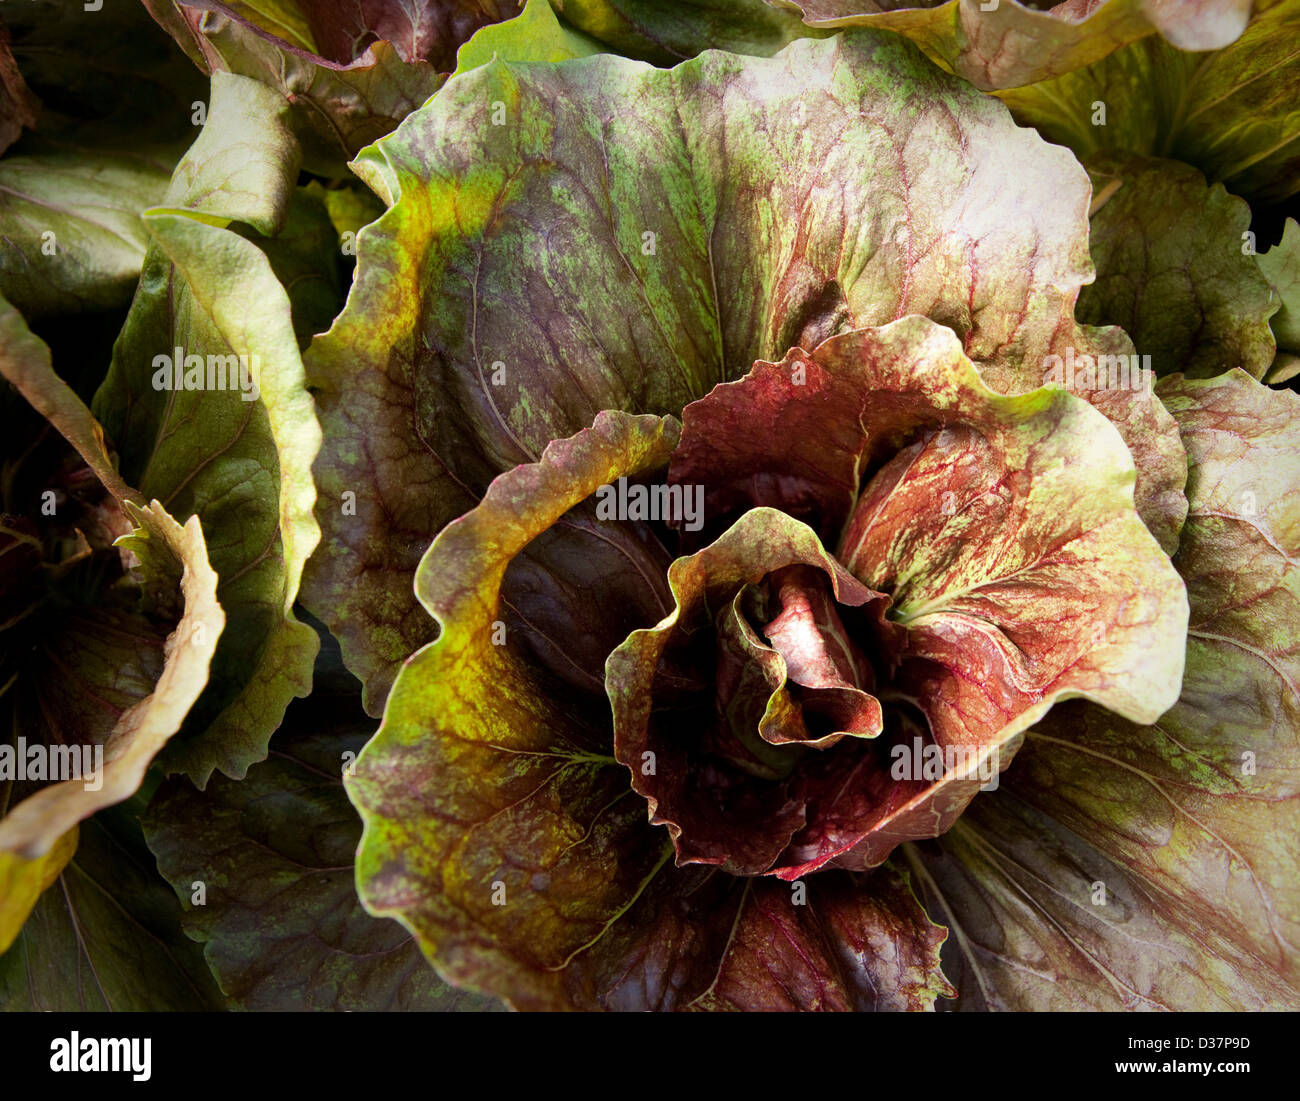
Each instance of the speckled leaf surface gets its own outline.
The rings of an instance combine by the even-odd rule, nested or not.
[[[0,297],[0,373],[63,438],[64,448],[48,448],[26,411],[5,412],[16,462],[6,462],[0,540],[5,614],[0,633],[6,749],[15,757],[32,748],[74,747],[84,755],[66,759],[68,775],[25,778],[10,774],[0,786],[0,950],[8,948],[41,892],[47,889],[76,849],[77,824],[99,810],[130,798],[140,787],[148,767],[178,729],[204,687],[225,618],[215,599],[216,582],[197,519],[182,527],[155,501],[148,505],[118,475],[99,426],[72,389],[55,374],[48,347],[28,330],[18,312]],[[135,567],[129,577],[114,542],[132,556]],[[31,498],[38,490],[54,508],[34,508]],[[59,494],[76,485],[75,496],[59,509]],[[72,450],[85,466],[68,468]]]
[[[1072,1008],[1271,1009],[1300,1006],[1300,903],[1295,874],[1300,833],[1300,636],[1298,553],[1300,549],[1300,401],[1235,371],[1212,380],[1165,379],[1159,391],[1181,426],[1191,462],[1189,517],[1175,563],[1187,581],[1191,605],[1186,672],[1180,701],[1154,725],[1130,724],[1083,702],[1060,707],[1034,728],[998,792],[982,798],[938,846],[915,846],[910,855],[919,872],[914,880],[932,913],[952,927],[950,972],[969,1008]]]
[[[361,235],[356,279],[345,311],[308,354],[308,372],[328,441],[316,468],[325,548],[309,567],[305,599],[341,640],[348,663],[367,686],[367,707],[375,714],[402,659],[433,636],[410,595],[409,579],[430,537],[476,502],[493,476],[586,426],[603,409],[673,414],[718,382],[742,376],[757,358],[779,358],[794,344],[809,346],[838,331],[919,312],[952,327],[980,365],[1042,376],[1041,359],[1073,328],[1073,296],[1091,272],[1085,233],[1089,183],[1077,163],[1011,123],[997,104],[937,70],[897,36],[860,32],[825,41],[798,41],[770,60],[711,53],[666,72],[608,56],[544,65],[492,63],[458,77],[390,137],[363,154],[356,168],[394,205]],[[1009,158],[1019,167],[1012,178],[998,167]]]

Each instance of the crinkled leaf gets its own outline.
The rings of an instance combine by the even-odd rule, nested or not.
[[[774,5],[799,11],[810,27],[827,28],[866,26],[891,30],[911,38],[940,64],[987,91],[1035,83],[1092,64],[1119,47],[1157,31],[1181,50],[1211,50],[1227,46],[1240,36],[1251,15],[1252,0],[1200,0],[1194,3],[1153,0],[1084,0],[1031,6],[1012,0],[933,0],[929,3],[912,4],[874,0],[773,0]]]
[[[831,861],[850,867],[879,864],[899,841],[945,830],[988,778],[958,767],[933,784],[891,777],[889,761],[897,744],[908,745],[914,732],[895,725],[882,747],[843,742],[826,754],[829,761],[756,780],[721,761],[694,765],[709,743],[685,672],[674,672],[671,647],[687,648],[712,700],[715,680],[693,640],[704,634],[699,616],[785,562],[775,535],[797,523],[773,507],[811,513],[837,539],[834,556],[872,592],[889,594],[887,617],[856,626],[883,657],[888,697],[910,700],[925,714],[931,739],[944,750],[959,747],[1005,768],[1026,729],[1057,701],[1083,695],[1138,720],[1153,721],[1178,698],[1188,603],[1182,582],[1133,509],[1133,459],[1105,417],[1072,394],[1045,389],[1018,397],[1001,397],[985,387],[951,331],[919,317],[887,326],[833,337],[811,354],[795,350],[781,364],[759,363],[745,379],[721,386],[685,411],[682,443],[672,462],[671,482],[706,484],[705,511],[724,516],[751,507],[725,535],[668,573],[678,609],[653,628],[632,634],[607,664],[618,758],[634,770],[633,784],[650,802],[652,821],[669,821],[680,859],[716,863],[735,873],[795,877]],[[636,776],[636,764],[647,749],[666,763],[650,776]],[[835,585],[840,605],[864,605],[866,597]],[[773,448],[770,419],[779,411],[786,444]],[[833,486],[835,495],[818,501],[809,486]],[[738,548],[745,573],[729,565]]]
[[[1013,125],[997,104],[937,70],[897,36],[859,32],[823,42],[797,42],[771,61],[714,53],[666,71],[607,56],[543,65],[493,63],[462,75],[361,160],[394,206],[362,234],[353,289],[344,313],[308,353],[309,375],[325,427],[326,448],[316,468],[325,545],[309,569],[306,600],[342,641],[345,657],[367,687],[367,708],[376,713],[400,661],[432,636],[410,594],[409,579],[429,537],[474,504],[494,474],[536,457],[547,442],[576,432],[604,408],[671,413],[754,363],[845,329],[921,312],[956,329],[971,357],[992,365],[1030,363],[1036,387],[1058,331],[1072,329],[1074,296],[1091,269],[1086,247],[1087,174],[1066,154]]]
[[[46,855],[69,829],[98,810],[127,799],[139,789],[150,764],[177,731],[207,683],[210,664],[224,625],[224,615],[216,600],[216,576],[208,562],[200,524],[193,516],[183,528],[155,501],[145,509],[126,505],[138,527],[123,543],[141,559],[143,569],[154,578],[170,576],[180,588],[185,611],[165,644],[162,671],[151,693],[122,713],[103,745],[103,770],[93,787],[81,779],[68,779],[45,787],[10,808],[0,823],[0,850],[30,860]]]
[[[1178,371],[1193,377],[1210,377],[1239,366],[1258,379],[1274,359],[1274,342],[1268,319],[1278,305],[1248,243],[1250,211],[1244,202],[1228,194],[1220,183],[1208,188],[1200,171],[1175,161],[1102,153],[1086,164],[1099,186],[1117,180],[1120,186],[1091,218],[1091,252],[1097,271],[1096,282],[1081,289],[1076,312],[1080,322],[1122,326],[1160,377]]]
[[[26,595],[32,603],[0,623],[0,666],[14,754],[21,752],[19,737],[32,744],[79,747],[96,755],[75,761],[75,778],[49,784],[7,777],[1,790],[0,859],[7,871],[0,889],[1,939],[6,949],[38,895],[67,862],[79,823],[101,809],[126,800],[141,787],[148,766],[173,736],[204,688],[225,616],[215,600],[216,581],[196,517],[181,527],[157,501],[142,507],[139,494],[121,480],[106,449],[102,430],[74,392],[53,372],[47,347],[27,329],[18,313],[0,297],[0,373],[60,432],[113,497],[104,514],[79,517],[71,500],[61,506],[85,527],[71,556],[46,568],[66,579],[66,592],[45,591],[53,582],[40,573],[42,550],[57,543],[39,538],[37,524],[6,516],[0,531],[7,577],[18,574],[14,595]],[[86,532],[98,543],[112,536],[113,521],[135,525],[118,543],[133,555],[138,584],[134,586],[110,567],[96,562]],[[16,470],[6,471],[5,508],[11,508]],[[42,527],[59,525],[57,497],[54,512],[41,511]],[[16,556],[22,550],[33,551],[24,564]]]
[[[998,792],[981,799],[937,848],[919,847],[914,854],[925,870],[916,880],[933,913],[953,926],[953,976],[970,1008],[1046,1009],[1050,1008],[1295,1009],[1300,1003],[1300,896],[1295,871],[1300,859],[1300,580],[1300,398],[1267,389],[1236,370],[1213,380],[1165,379],[1159,390],[1183,430],[1191,463],[1189,516],[1175,563],[1187,581],[1191,604],[1186,673],[1180,702],[1154,725],[1139,726],[1080,702],[1055,710],[1033,731]]]
[[[223,1000],[197,946],[180,931],[180,909],[170,888],[159,877],[135,818],[139,805],[102,811],[81,825],[77,853],[41,897],[17,940],[0,958],[0,1007],[25,1011],[159,1011],[216,1010],[224,1008]]]
[[[145,7],[206,73],[225,71],[255,79],[284,94],[295,106],[295,123],[304,142],[309,165],[333,175],[342,174],[342,163],[389,131],[433,94],[455,67],[456,50],[480,27],[516,16],[520,0],[369,0],[365,5],[319,0],[276,0],[271,4],[221,3],[216,0],[145,0]]]
[[[292,609],[303,563],[318,540],[310,466],[321,437],[306,390],[288,297],[258,243],[225,226],[235,218],[267,231],[284,225],[297,164],[296,146],[283,124],[285,107],[271,91],[243,78],[217,74],[208,127],[178,170],[165,206],[145,215],[152,241],[139,288],[94,408],[119,450],[123,476],[180,516],[200,516],[228,622],[213,663],[211,685],[163,759],[168,771],[184,771],[202,785],[215,768],[236,777],[265,756],[267,742],[291,697],[306,694],[318,642],[312,629],[294,620]],[[155,388],[159,355],[174,359],[178,347],[184,356],[225,357],[232,376],[225,389],[179,390]],[[248,103],[278,111],[253,126],[239,112]],[[239,372],[240,357],[247,357],[247,381]]]
[[[517,1007],[596,1004],[604,997],[595,975],[612,940],[603,935],[639,897],[669,858],[662,835],[645,827],[644,812],[610,753],[600,680],[584,698],[536,666],[523,629],[508,630],[501,585],[510,560],[603,484],[663,468],[679,433],[674,421],[608,413],[572,440],[553,442],[541,462],[497,478],[480,507],[445,529],[429,549],[416,581],[421,600],[443,627],[437,642],[413,655],[400,674],[380,728],[344,782],[365,824],[358,860],[358,888],[366,908],[376,915],[400,917],[448,981],[508,998]],[[499,881],[507,904],[493,905]]]
[[[381,729],[344,781],[366,824],[357,863],[360,894],[370,912],[399,918],[413,931],[441,974],[459,985],[496,994],[519,1008],[624,1009],[846,1007],[928,1008],[947,989],[936,962],[942,931],[931,924],[891,870],[858,877],[835,873],[807,886],[806,910],[795,909],[793,891],[778,885],[749,885],[701,868],[675,869],[661,832],[650,828],[625,772],[608,754],[612,737],[599,679],[585,696],[539,661],[525,621],[510,618],[511,604],[548,556],[535,548],[550,535],[592,547],[581,505],[601,485],[661,473],[679,433],[673,420],[603,412],[591,429],[548,447],[540,461],[496,478],[480,507],[446,528],[430,549],[416,581],[422,600],[443,626],[438,641],[413,656],[396,681]],[[588,588],[588,613],[598,624],[625,617],[626,602],[607,599],[593,605]],[[636,525],[608,522],[599,536],[633,551]],[[763,977],[780,973],[807,984],[787,992]]]
[[[648,804],[651,825],[668,827],[678,862],[714,865],[731,876],[811,870],[834,855],[828,852],[816,865],[799,857],[783,857],[805,828],[819,826],[818,814],[838,812],[821,772],[837,771],[836,786],[843,788],[872,754],[868,748],[839,746],[834,762],[810,776],[798,767],[805,744],[782,744],[769,751],[759,737],[761,721],[786,702],[776,695],[787,678],[790,661],[774,639],[778,661],[775,684],[763,684],[753,701],[732,699],[725,653],[709,653],[726,646],[726,628],[715,623],[715,609],[727,609],[742,590],[793,566],[813,567],[808,573],[828,578],[838,606],[859,607],[880,598],[846,572],[823,546],[812,528],[775,509],[762,507],[747,510],[734,525],[702,551],[674,562],[667,575],[675,606],[654,628],[635,631],[611,654],[606,666],[606,682],[613,711],[615,758],[630,770],[632,787]],[[860,733],[872,739],[881,731],[878,703],[870,726]]]
[[[1037,127],[1050,140],[1070,146],[1082,160],[1102,150],[1123,151],[1182,160],[1200,169],[1212,183],[1223,183],[1229,191],[1253,202],[1279,202],[1300,189],[1300,103],[1294,93],[1300,68],[1295,42],[1300,29],[1300,0],[1283,0],[1259,14],[1232,45],[1209,54],[1186,53],[1153,36],[1132,44],[1089,67],[1043,83],[999,93],[1020,122]],[[1098,104],[1105,105],[1104,125],[1099,123]]]
[[[203,944],[209,965],[235,1006],[257,1010],[466,1010],[499,1008],[496,1003],[447,988],[430,969],[409,933],[395,923],[367,916],[356,895],[353,860],[362,827],[343,790],[342,769],[356,757],[374,727],[359,706],[359,692],[345,697],[318,682],[310,698],[293,703],[273,741],[269,760],[251,767],[246,778],[237,782],[216,776],[202,794],[181,777],[164,782],[151,802],[145,825],[147,840],[185,909],[185,932]],[[191,904],[196,880],[207,887],[202,905]]]
[[[713,48],[739,54],[771,56],[792,41],[804,37],[821,37],[831,32],[815,30],[802,24],[797,16],[763,0],[694,0],[670,2],[663,0],[551,0],[551,6],[569,23],[623,55],[662,65],[673,65]]]

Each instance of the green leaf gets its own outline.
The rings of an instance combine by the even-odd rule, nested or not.
[[[815,30],[802,24],[798,17],[762,0],[689,0],[685,2],[664,2],[660,0],[551,0],[551,5],[569,24],[611,48],[611,52],[670,66],[713,48],[733,53],[769,57],[800,37],[820,38],[831,32]]]
[[[266,254],[231,223],[272,231],[285,225],[297,167],[296,145],[283,123],[288,108],[272,91],[246,79],[217,74],[207,129],[179,167],[164,207],[146,213],[151,242],[139,289],[93,408],[119,449],[123,476],[178,515],[201,517],[228,622],[214,659],[211,684],[163,760],[168,772],[183,771],[202,786],[215,768],[235,778],[266,754],[267,742],[291,697],[307,694],[318,643],[314,632],[291,614],[303,564],[319,537],[311,512],[314,495],[310,466],[321,439],[305,384],[290,302]],[[177,348],[182,358],[201,355],[209,369],[191,379],[214,389],[175,389]],[[251,104],[258,112],[252,126],[244,112]]]
[[[645,829],[645,813],[597,733],[601,702],[599,678],[586,697],[548,691],[533,667],[524,623],[512,623],[500,588],[507,568],[521,550],[604,483],[661,469],[678,437],[674,421],[609,413],[573,440],[555,442],[538,465],[523,467],[497,480],[480,507],[445,530],[429,549],[416,580],[421,602],[443,627],[438,641],[414,655],[400,673],[381,726],[344,783],[366,826],[357,860],[359,893],[370,913],[401,917],[445,979],[458,985],[499,995],[519,1008],[593,1003],[606,945],[618,950],[603,934],[640,896],[668,859],[661,835]],[[503,891],[506,905],[492,905]]]
[[[1274,344],[1268,318],[1278,307],[1249,245],[1250,211],[1244,202],[1226,193],[1221,183],[1208,188],[1200,171],[1177,162],[1129,155],[1099,154],[1086,163],[1100,190],[1114,179],[1120,186],[1091,218],[1091,251],[1097,270],[1097,281],[1081,290],[1076,313],[1081,322],[1122,326],[1159,377],[1179,371],[1191,377],[1210,377],[1239,366],[1258,379],[1273,360]]]
[[[275,237],[267,237],[236,227],[237,231],[256,244],[265,255],[275,276],[290,301],[293,327],[300,350],[306,350],[316,334],[326,331],[343,306],[345,296],[341,273],[343,258],[340,241],[329,207],[321,196],[332,193],[299,186],[288,199],[284,226]]]
[[[1163,379],[1159,391],[1181,426],[1190,459],[1189,515],[1175,563],[1187,582],[1191,605],[1186,671],[1180,702],[1154,725],[1136,725],[1081,702],[1056,709],[1032,731],[999,791],[981,798],[937,847],[916,846],[917,881],[934,915],[950,923],[961,962],[949,969],[968,1006],[1022,1010],[1071,1008],[1296,1009],[1300,997],[1300,749],[1300,397],[1268,389],[1235,370],[1214,380]]]
[[[325,540],[309,571],[304,599],[337,636],[375,714],[402,659],[430,638],[408,583],[428,538],[475,503],[493,476],[583,428],[604,408],[666,414],[796,344],[809,347],[835,332],[921,312],[953,328],[980,366],[1026,369],[1040,386],[1043,358],[1073,326],[1074,296],[1091,273],[1086,244],[1087,176],[1067,153],[1014,126],[998,104],[940,72],[897,36],[860,32],[824,41],[800,41],[771,61],[712,52],[667,72],[606,55],[549,65],[493,62],[458,77],[359,162],[359,171],[394,205],[362,233],[353,290],[343,314],[307,355],[327,445],[316,467]],[[1016,162],[1013,178],[996,166]]]
[[[344,792],[342,770],[355,758],[373,728],[355,696],[341,696],[318,683],[312,696],[291,706],[267,761],[251,767],[246,779],[236,782],[216,776],[202,794],[181,778],[165,781],[153,797],[145,823],[147,840],[185,909],[184,930],[204,945],[208,962],[230,999],[238,1008],[256,1010],[480,1010],[500,1008],[497,1003],[447,988],[428,967],[410,934],[395,923],[368,917],[356,895],[353,862],[362,827]],[[201,880],[207,889],[201,905],[193,905],[193,883]]]
[[[1035,83],[1092,64],[1119,47],[1157,31],[1181,50],[1210,50],[1227,46],[1241,34],[1251,14],[1251,0],[1210,0],[1192,4],[1163,3],[1159,0],[1102,0],[1084,5],[1059,3],[1031,7],[1016,0],[937,0],[929,4],[886,3],[881,0],[772,0],[775,6],[799,11],[808,25],[822,29],[861,26],[892,30],[913,40],[935,61],[986,91]]]
[[[225,618],[215,599],[216,583],[197,518],[182,527],[155,501],[149,505],[118,475],[98,424],[71,388],[54,373],[48,348],[28,330],[18,313],[0,297],[0,374],[56,429],[110,496],[98,501],[83,486],[78,497],[58,502],[59,469],[26,470],[52,458],[39,437],[28,439],[29,418],[14,416],[7,426],[17,462],[5,464],[0,549],[4,564],[4,617],[0,624],[0,679],[11,768],[28,745],[78,748],[83,755],[61,761],[74,778],[5,776],[0,789],[0,949],[8,948],[41,892],[47,889],[76,849],[77,824],[103,808],[125,801],[142,786],[147,768],[175,733],[202,691]],[[123,576],[124,554],[133,556],[132,577]],[[121,529],[121,555],[107,545]],[[41,498],[39,517],[33,497],[38,485]],[[66,462],[67,448],[53,452]],[[70,525],[75,541],[61,531]]]
[[[175,158],[175,153],[118,151],[80,148],[29,155],[15,154],[0,160],[0,292],[30,317],[113,307],[128,302],[139,275],[148,239],[140,212],[162,200]]]
[[[170,46],[138,4],[116,2],[95,12],[57,0],[28,0],[7,6],[3,17],[12,36],[12,59],[6,46],[8,32],[0,30],[0,151],[18,135],[17,122],[33,129],[0,164],[0,291],[30,318],[126,305],[139,275],[147,241],[139,213],[160,200],[176,160],[192,133],[192,106],[206,97],[205,83],[176,48]]]
[[[1272,248],[1258,257],[1259,267],[1281,302],[1281,307],[1271,320],[1271,328],[1276,340],[1279,353],[1300,354],[1300,226],[1295,219],[1288,218],[1281,241]]]
[[[527,0],[522,11],[516,18],[482,27],[457,52],[454,76],[499,58],[504,61],[554,62],[601,53],[604,48],[600,42],[561,23],[546,0]]]
[[[40,899],[16,943],[0,957],[0,1006],[14,1011],[210,1011],[225,1008],[221,994],[204,964],[200,950],[180,930],[180,909],[170,888],[158,877],[131,806],[100,813],[82,825],[77,854]]]
[[[1022,124],[1036,126],[1049,140],[1069,146],[1083,160],[1100,151],[1128,152],[1180,160],[1199,168],[1211,183],[1218,183],[1253,203],[1276,203],[1300,190],[1300,106],[1294,94],[1300,60],[1293,46],[1300,28],[1300,0],[1283,0],[1259,14],[1234,44],[1208,54],[1187,54],[1152,36],[1132,44],[1087,68],[1024,88],[999,93]]]
[[[337,236],[341,240],[346,233],[351,233],[354,240],[359,231],[382,215],[386,207],[369,189],[355,182],[327,188],[317,181],[313,180],[304,186],[305,193],[321,200],[324,204]]]

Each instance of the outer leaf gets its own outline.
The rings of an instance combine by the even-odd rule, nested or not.
[[[771,61],[712,53],[666,72],[607,56],[544,66],[494,63],[460,76],[365,158],[366,178],[397,205],[362,234],[355,282],[346,310],[308,356],[328,446],[317,466],[325,547],[308,574],[307,601],[342,641],[345,657],[366,685],[368,709],[376,712],[401,659],[431,636],[409,594],[409,579],[428,538],[475,503],[492,477],[578,430],[605,408],[671,413],[754,363],[845,329],[921,312],[956,329],[971,357],[994,366],[1031,364],[1035,387],[1058,330],[1073,330],[1073,297],[1090,272],[1083,229],[1089,187],[1081,169],[1064,154],[1011,125],[996,104],[935,69],[897,37],[863,32],[824,42],[797,42]],[[1019,166],[1011,181],[997,166],[1009,157]],[[492,125],[492,103],[503,105],[505,126]],[[355,517],[341,511],[345,493],[355,494]]]
[[[660,0],[551,0],[551,5],[569,23],[623,55],[669,66],[693,57],[708,49],[769,57],[794,40],[803,37],[821,37],[827,33],[803,25],[797,17],[761,0],[691,0],[665,3]]]
[[[936,0],[921,4],[887,3],[882,0],[772,0],[778,6],[799,11],[808,25],[821,28],[864,26],[893,30],[912,39],[940,64],[985,90],[1017,87],[1041,81],[1097,62],[1115,49],[1158,30],[1173,45],[1184,50],[1210,50],[1227,46],[1240,36],[1251,14],[1252,0],[1202,0],[1196,3],[1172,3],[1161,0],[1099,0],[1095,2],[1065,2],[1032,7],[1015,0]]]
[[[1236,370],[1215,380],[1164,379],[1159,389],[1183,430],[1190,458],[1190,511],[1176,563],[1188,583],[1191,605],[1186,675],[1180,702],[1155,725],[1137,726],[1083,704],[1057,709],[1033,731],[998,793],[979,801],[960,828],[941,839],[942,852],[917,850],[926,871],[919,881],[933,910],[949,919],[964,960],[952,972],[971,1008],[1054,1008],[1293,1009],[1300,1005],[1300,891],[1294,871],[1300,859],[1300,524],[1300,400],[1293,393],[1270,391]],[[1099,883],[1105,887],[1105,906],[1097,904]]]
[[[1294,95],[1300,59],[1293,47],[1300,24],[1300,0],[1282,0],[1259,15],[1234,44],[1206,56],[1180,52],[1154,36],[1128,46],[1091,67],[1040,84],[1000,93],[1020,122],[1037,127],[1048,139],[1070,146],[1082,160],[1101,150],[1130,152],[1183,160],[1200,169],[1209,180],[1252,202],[1279,202],[1300,189],[1300,108]],[[1098,103],[1106,105],[1105,125],[1093,125]]]
[[[17,941],[0,959],[0,1008],[16,1011],[178,1011],[224,1009],[222,999],[197,947],[181,933],[179,908],[170,889],[159,878],[134,816],[139,806],[103,811],[82,825],[77,853],[50,889],[44,892]]]
[[[1250,212],[1245,203],[1227,194],[1219,183],[1210,189],[1197,169],[1171,161],[1103,153],[1087,162],[1094,179],[1119,179],[1120,187],[1091,219],[1091,250],[1098,274],[1095,283],[1082,289],[1076,313],[1082,322],[1121,325],[1133,339],[1139,354],[1149,355],[1158,376],[1180,371],[1191,377],[1210,377],[1239,366],[1258,379],[1272,362],[1275,349],[1268,319],[1278,304],[1247,245]]]
[[[10,156],[0,161],[0,292],[30,316],[118,306],[128,301],[141,269],[147,236],[139,213],[162,199],[175,157],[165,154],[81,150]]]
[[[254,1010],[467,1010],[500,1008],[493,1002],[446,988],[427,965],[410,935],[396,924],[368,917],[355,893],[353,858],[362,829],[343,789],[342,769],[358,754],[372,727],[354,698],[341,697],[318,682],[312,696],[291,706],[266,762],[251,767],[245,780],[235,782],[217,776],[202,794],[182,778],[164,782],[152,800],[145,823],[147,839],[185,909],[185,932],[206,945],[207,962],[236,1006]],[[208,885],[203,906],[190,905],[194,880]]]
[[[83,608],[75,595],[54,609],[40,609],[47,580],[20,570],[18,584],[35,588],[32,611],[5,620],[5,692],[14,730],[48,745],[101,745],[102,767],[93,785],[79,778],[43,786],[6,780],[3,789],[4,818],[0,820],[0,951],[9,947],[34,903],[67,863],[76,845],[77,824],[97,811],[129,798],[141,786],[147,767],[177,730],[207,682],[210,662],[224,623],[199,523],[195,517],[182,529],[157,502],[141,509],[138,494],[123,483],[105,450],[102,431],[70,388],[54,374],[47,348],[29,332],[16,312],[0,297],[0,372],[64,435],[117,500],[115,512],[124,509],[138,528],[122,542],[135,555],[146,596],[139,606],[127,603],[120,592],[97,593],[99,604]],[[149,614],[179,604],[179,620],[169,638]],[[84,534],[78,534],[82,551],[57,566],[67,573],[92,554]],[[6,557],[17,548],[10,523],[5,523]],[[79,692],[88,699],[69,702]]]
[[[225,71],[259,80],[296,104],[296,123],[306,145],[308,165],[338,175],[343,161],[389,131],[440,87],[455,64],[456,49],[481,27],[516,15],[520,0],[369,0],[364,4],[342,4],[326,0],[276,0],[272,4],[221,3],[216,0],[145,0],[145,7],[206,73]]]
[[[359,893],[371,913],[403,919],[448,981],[507,997],[518,1007],[595,1002],[601,998],[592,973],[606,944],[602,934],[637,899],[668,858],[660,837],[644,828],[644,817],[600,734],[600,696],[585,706],[572,690],[552,695],[525,648],[507,632],[505,646],[493,645],[506,567],[523,548],[604,483],[661,469],[678,437],[675,421],[610,413],[576,438],[551,445],[542,462],[498,479],[479,508],[446,529],[430,548],[416,582],[422,601],[443,627],[438,641],[412,657],[403,669],[381,728],[344,781],[365,825],[357,866]],[[493,906],[494,881],[503,882],[507,906]]]
[[[184,771],[202,785],[215,768],[236,777],[265,756],[267,740],[291,697],[309,692],[311,667],[318,645],[314,632],[291,615],[302,566],[319,537],[310,509],[315,496],[309,469],[321,439],[303,379],[289,300],[259,246],[224,226],[241,213],[252,226],[272,231],[283,223],[296,167],[296,148],[283,124],[284,105],[269,90],[241,78],[217,75],[208,129],[179,167],[165,208],[149,212],[146,219],[154,242],[108,376],[95,399],[95,410],[120,449],[123,475],[180,515],[198,514],[204,525],[228,623],[213,663],[213,683],[163,760],[168,771]],[[154,389],[157,355],[174,357],[177,347],[186,355],[247,356],[258,400],[245,400],[246,390],[183,391]],[[279,111],[252,131],[242,113],[250,103],[259,111]]]

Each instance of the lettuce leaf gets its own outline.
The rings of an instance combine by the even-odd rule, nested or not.
[[[1300,24],[1300,0],[1282,0],[1258,14],[1240,37],[1229,46],[1204,55],[1183,52],[1154,37],[1143,39],[1086,68],[1030,86],[999,93],[1021,123],[1037,127],[1048,139],[1069,146],[1083,160],[1100,151],[1125,152],[1181,160],[1201,170],[1208,180],[1253,203],[1279,203],[1300,189],[1300,108],[1293,94],[1300,60],[1293,47]]]
[[[1191,608],[1185,680],[1179,702],[1154,725],[1135,724],[1083,702],[1056,709],[1032,730],[998,792],[981,799],[939,843],[915,846],[908,856],[932,913],[952,926],[950,973],[961,989],[963,1007],[999,1009],[1276,1009],[1300,1006],[1300,898],[1294,871],[1300,856],[1299,692],[1300,556],[1300,397],[1270,390],[1237,370],[1211,380],[1164,379],[1159,391],[1181,427],[1190,458],[1189,515],[1175,563],[1187,582]]]
[[[118,447],[123,477],[182,516],[198,515],[204,526],[227,625],[214,659],[211,682],[182,733],[167,749],[163,764],[204,784],[215,769],[236,777],[266,755],[267,742],[292,697],[307,694],[319,640],[291,613],[303,564],[320,536],[310,511],[315,498],[310,469],[321,434],[305,386],[290,301],[266,252],[248,236],[272,235],[286,228],[299,160],[298,146],[286,125],[288,105],[274,92],[248,79],[219,74],[213,79],[213,103],[203,134],[178,166],[163,205],[144,214],[151,240],[140,285],[93,409]],[[176,374],[191,356],[203,356],[202,389],[176,389]],[[225,381],[212,372],[213,356],[230,372]],[[335,244],[328,233],[320,242],[331,256]],[[249,113],[263,122],[250,130]],[[209,373],[221,388],[207,389]]]
[[[1032,389],[1042,384],[1044,357],[1075,333],[1074,298],[1092,271],[1086,247],[1089,180],[1070,156],[1013,125],[999,105],[939,71],[897,36],[860,32],[824,41],[798,41],[770,61],[712,52],[667,72],[606,56],[542,65],[495,62],[459,76],[388,138],[363,153],[356,167],[391,207],[361,234],[354,285],[344,312],[309,351],[306,365],[327,441],[316,467],[324,543],[308,570],[303,599],[341,640],[346,661],[366,686],[367,709],[376,715],[401,660],[433,636],[410,592],[409,579],[432,535],[476,503],[493,476],[581,429],[606,408],[668,415],[754,364],[845,330],[920,312],[954,329],[971,359]],[[1172,447],[1143,465],[1158,497],[1184,474],[1171,421]],[[1011,158],[1019,168],[1011,179],[999,166]]]
[[[1119,47],[1157,32],[1169,43],[1182,50],[1212,50],[1228,46],[1241,35],[1251,14],[1252,0],[1210,0],[1194,4],[1164,3],[1159,0],[1071,0],[1032,6],[1016,0],[944,0],[913,4],[872,0],[773,0],[774,5],[799,11],[809,27],[828,28],[863,26],[892,30],[914,40],[936,62],[986,91],[1034,84],[1097,62]]]
[[[1097,281],[1081,290],[1076,313],[1087,324],[1122,326],[1159,377],[1180,371],[1190,377],[1211,377],[1239,367],[1258,379],[1273,361],[1275,346],[1268,319],[1279,307],[1250,245],[1250,209],[1218,184],[1210,188],[1197,170],[1175,161],[1118,154],[1097,154],[1086,163],[1099,188],[1118,186],[1091,218],[1091,252],[1097,271]]]

